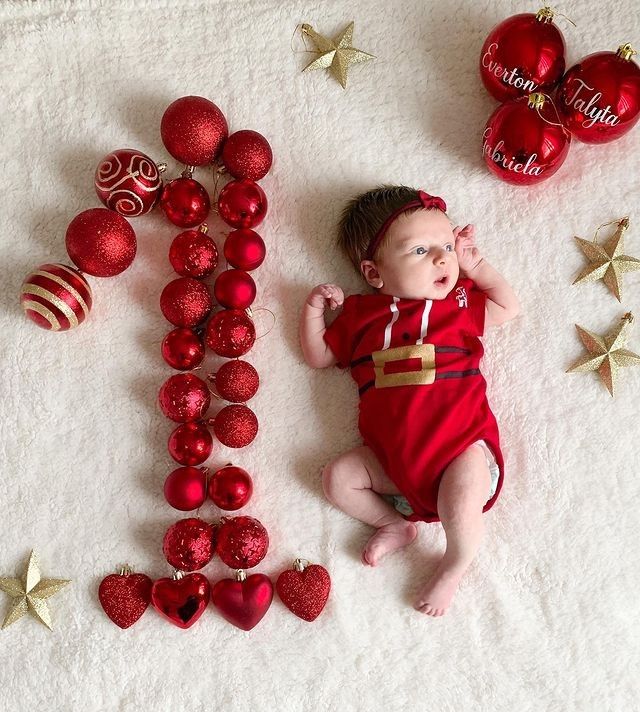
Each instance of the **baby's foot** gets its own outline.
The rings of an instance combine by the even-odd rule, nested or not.
[[[413,541],[417,535],[417,529],[415,524],[405,519],[386,525],[379,528],[366,544],[361,557],[363,564],[371,566],[376,566],[382,556],[407,545]]]
[[[417,596],[414,608],[419,611],[431,616],[436,617],[444,615],[449,607],[463,574],[449,569],[438,569],[429,580]]]

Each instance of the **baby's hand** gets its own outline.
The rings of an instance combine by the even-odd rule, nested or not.
[[[333,310],[344,303],[344,294],[342,290],[339,286],[332,284],[321,284],[314,288],[307,298],[307,303],[313,307],[324,309],[327,302]]]
[[[455,237],[455,250],[457,255],[460,268],[466,273],[472,271],[483,259],[478,249],[475,244],[475,227],[470,224],[462,228],[458,226],[454,228],[453,233]]]

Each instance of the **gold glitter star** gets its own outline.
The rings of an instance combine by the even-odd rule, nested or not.
[[[623,284],[622,279],[623,273],[640,270],[640,259],[622,254],[624,233],[630,223],[626,216],[617,223],[618,227],[613,235],[605,241],[603,245],[577,237],[574,238],[590,262],[580,273],[573,283],[574,284],[584,281],[592,282],[602,279],[608,288],[620,302]]]
[[[321,54],[304,68],[302,72],[328,68],[334,77],[341,83],[342,87],[346,89],[348,68],[352,64],[366,62],[376,57],[365,52],[352,47],[352,41],[354,22],[352,22],[333,40],[317,33],[310,25],[304,23],[301,28],[302,33],[310,38],[316,46],[317,50]]]
[[[21,618],[28,613],[52,630],[49,608],[45,600],[56,593],[70,582],[69,580],[57,579],[42,579],[36,554],[32,551],[28,562],[26,571],[22,578],[10,578],[6,577],[0,578],[0,589],[11,596],[13,601],[2,625],[2,630]]]
[[[619,368],[640,365],[640,355],[633,353],[625,348],[628,336],[629,327],[634,318],[631,313],[627,313],[621,319],[619,324],[613,328],[603,337],[576,325],[580,337],[589,353],[574,363],[566,372],[578,372],[597,371],[602,381],[613,397]]]

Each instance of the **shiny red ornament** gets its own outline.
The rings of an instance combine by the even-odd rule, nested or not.
[[[151,595],[152,604],[161,616],[182,629],[188,629],[199,619],[206,609],[210,599],[211,590],[209,582],[204,575],[197,573],[184,575],[180,572],[172,578],[160,578],[153,585]]]
[[[229,264],[233,267],[247,271],[252,271],[262,264],[266,255],[266,249],[265,244],[260,235],[249,229],[233,230],[227,237],[224,243],[224,252],[225,258]]]
[[[168,448],[171,457],[179,463],[186,466],[196,466],[206,461],[211,454],[213,447],[213,438],[206,424],[201,421],[191,421],[176,427],[169,437]]]
[[[180,277],[168,283],[164,288],[161,294],[160,301],[161,310],[166,319],[174,325],[182,327],[194,327],[208,317],[212,307],[212,301],[210,293],[206,285],[197,279],[190,277]]]
[[[536,14],[526,13],[512,16],[495,26],[486,39],[480,53],[479,67],[482,80],[487,90],[493,97],[502,102],[535,92],[550,92],[560,80],[565,68],[565,41],[561,32],[553,22],[553,11],[549,8],[545,7]]]
[[[217,312],[207,323],[205,335],[205,342],[216,354],[229,358],[233,358],[245,354],[252,348],[256,338],[255,326],[252,320],[244,310],[227,309]]]
[[[255,299],[256,293],[256,286],[252,277],[246,271],[235,269],[228,269],[221,272],[216,279],[214,285],[214,296],[217,302],[225,308],[242,309],[246,309],[252,304]]]
[[[189,328],[183,327],[179,327],[168,333],[163,340],[161,347],[161,352],[164,359],[168,365],[177,370],[190,370],[200,365],[204,358],[205,352],[204,342],[197,332]]]
[[[558,117],[552,102],[538,94],[509,101],[497,108],[490,117],[483,132],[483,156],[486,164],[491,172],[503,181],[518,185],[532,185],[545,180],[554,174],[564,162],[568,153],[571,139],[568,130],[559,124]]]
[[[65,240],[69,256],[79,269],[94,276],[103,277],[115,276],[128,268],[135,258],[137,246],[135,232],[126,219],[117,213],[106,208],[92,208],[79,213],[71,222],[67,228]]]
[[[94,175],[94,185],[99,199],[108,208],[126,217],[136,217],[150,212],[159,199],[162,191],[161,171],[150,157],[135,149],[119,149],[107,155],[100,162]]]
[[[169,153],[180,162],[188,165],[199,166],[211,163],[217,158],[228,135],[228,125],[222,112],[213,102],[201,96],[185,96],[174,101],[164,112],[161,122],[161,134],[162,140]]]
[[[258,420],[252,410],[245,405],[235,404],[224,407],[211,421],[215,435],[222,444],[228,447],[237,448],[245,447],[255,439],[258,431]]]
[[[179,234],[172,242],[169,252],[169,260],[173,268],[179,275],[200,278],[210,275],[215,269],[218,263],[218,251],[214,241],[207,233],[207,226],[203,225],[197,230],[188,230]]]
[[[224,144],[221,159],[226,169],[233,177],[241,179],[246,178],[256,181],[264,177],[270,169],[272,164],[272,150],[266,138],[256,131],[250,130],[240,130],[230,135]]]
[[[255,368],[246,361],[233,359],[223,364],[215,374],[209,375],[208,380],[215,384],[216,391],[221,398],[231,402],[244,403],[252,398],[257,392],[259,385],[259,375]]]
[[[214,472],[209,481],[208,488],[209,496],[216,506],[226,511],[235,511],[246,505],[252,496],[253,490],[252,478],[246,470],[232,465],[228,465]]]
[[[61,264],[44,263],[25,277],[21,286],[20,302],[26,316],[41,328],[54,331],[65,331],[80,325],[89,314],[92,304],[92,292],[90,286],[82,274],[74,268]]]
[[[202,568],[212,560],[216,547],[216,531],[215,527],[201,519],[193,517],[180,520],[171,526],[165,534],[163,541],[163,552],[169,564],[177,569],[185,571],[194,571]]]
[[[164,416],[176,422],[187,422],[202,418],[208,409],[210,404],[211,395],[206,383],[195,374],[177,374],[168,378],[161,387],[159,393],[159,403]]]
[[[167,501],[173,508],[183,511],[190,511],[199,508],[205,500],[207,495],[207,489],[206,476],[209,469],[186,466],[175,469],[167,476],[164,486],[164,494]]]
[[[322,565],[310,564],[301,559],[296,559],[292,568],[281,572],[276,581],[276,589],[280,598],[287,608],[300,618],[310,622],[316,619],[323,610],[328,598],[331,586],[331,580],[328,572]]]
[[[600,52],[589,55],[568,70],[561,82],[557,95],[558,107],[562,121],[577,139],[586,143],[597,144],[612,141],[627,133],[640,120],[640,68],[631,58],[634,51],[628,44],[620,46],[617,52]]]
[[[210,199],[204,186],[191,177],[184,176],[173,180],[165,185],[160,198],[160,205],[169,221],[180,227],[193,227],[203,222],[208,216],[210,209]]]
[[[273,584],[267,575],[256,573],[247,577],[243,571],[238,571],[235,579],[228,578],[218,581],[212,588],[211,599],[213,604],[227,621],[239,628],[246,631],[250,630],[256,626],[264,616],[269,608],[273,599]]]
[[[248,179],[241,179],[228,182],[220,193],[218,200],[218,208],[220,217],[228,224],[235,228],[253,228],[262,222],[267,212],[268,205],[265,193],[258,184]]]
[[[98,596],[102,607],[108,617],[118,626],[123,629],[129,628],[141,617],[147,608],[151,599],[152,580],[145,574],[133,572],[129,567],[124,566],[119,573],[106,576],[99,585]]]
[[[227,566],[237,569],[246,569],[254,567],[263,559],[267,552],[269,544],[269,537],[266,529],[257,519],[246,516],[222,517],[218,532],[216,551],[220,558]]]

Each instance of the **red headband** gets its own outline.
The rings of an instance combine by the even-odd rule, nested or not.
[[[446,213],[446,205],[443,199],[439,197],[432,196],[421,190],[417,191],[418,198],[411,201],[399,208],[391,214],[371,240],[366,254],[364,259],[371,260],[379,244],[392,222],[402,213],[411,208],[436,208]]]

